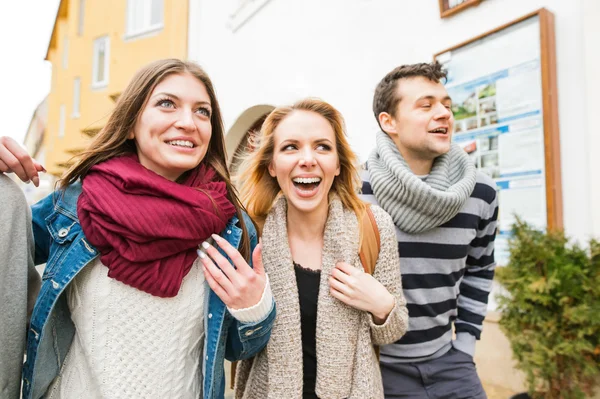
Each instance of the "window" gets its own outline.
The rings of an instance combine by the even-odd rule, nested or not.
[[[162,28],[163,24],[164,0],[128,0],[127,7],[127,36],[134,36]]]
[[[109,80],[109,57],[110,43],[108,35],[95,40],[94,43],[92,81],[92,87],[102,87],[107,85]]]
[[[66,106],[63,104],[61,104],[59,110],[59,126],[58,137],[62,138],[65,134],[66,116]]]
[[[78,77],[74,79],[73,94],[73,105],[72,118],[79,118],[80,114],[80,106],[81,84],[81,79]]]
[[[62,61],[62,65],[63,69],[66,69],[68,66],[68,56],[69,40],[67,36],[65,35],[63,39],[63,44]]]
[[[81,36],[83,35],[84,20],[85,8],[85,0],[81,0],[79,1],[78,30],[78,35]]]

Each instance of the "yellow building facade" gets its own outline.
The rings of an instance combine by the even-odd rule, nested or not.
[[[51,91],[48,98],[48,125],[44,143],[47,153],[45,166],[50,173],[59,177],[70,164],[70,159],[83,149],[106,122],[117,98],[136,71],[142,66],[154,60],[164,58],[185,58],[187,54],[188,0],[61,0],[47,52],[46,59],[52,63],[52,76]]]

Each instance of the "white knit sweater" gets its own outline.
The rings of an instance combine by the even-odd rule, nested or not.
[[[108,269],[97,260],[81,271],[67,289],[67,297],[76,332],[68,354],[59,374],[48,391],[49,398],[199,398],[202,392],[200,373],[204,336],[203,312],[205,289],[204,276],[196,261],[189,273],[184,279],[179,294],[172,298],[159,298],[108,277]]]
[[[204,343],[204,324],[205,296],[210,288],[206,283],[198,258],[183,280],[178,296],[170,298],[156,297],[108,277],[108,269],[99,260],[95,260],[83,269],[68,286],[66,292],[72,320],[76,328],[76,332],[60,372],[49,388],[47,394],[49,399],[110,398],[202,398],[202,362]],[[267,275],[266,285],[260,301],[249,308],[228,310],[239,322],[254,323],[262,320],[271,312],[273,299]]]

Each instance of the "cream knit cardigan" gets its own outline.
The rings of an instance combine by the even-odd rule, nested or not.
[[[320,399],[378,399],[384,397],[379,364],[372,346],[391,343],[397,340],[405,333],[408,323],[408,314],[401,284],[398,252],[394,225],[389,215],[377,206],[371,207],[381,236],[381,247],[374,275],[396,298],[395,306],[383,325],[376,325],[369,313],[348,306],[330,295],[328,280],[337,261],[344,261],[359,269],[363,269],[359,259],[359,230],[357,216],[351,211],[344,209],[340,200],[334,195],[330,201],[328,218],[325,227],[317,318],[316,341],[317,369],[316,394]],[[272,329],[270,340],[266,347],[252,359],[239,362],[236,375],[235,398],[240,399],[301,399],[303,388],[303,362],[300,315],[298,292],[287,234],[287,202],[282,196],[275,204],[266,220],[262,235],[264,268],[270,277],[270,282],[277,309],[277,316]]]

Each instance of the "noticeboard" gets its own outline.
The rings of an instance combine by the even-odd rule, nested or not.
[[[467,151],[479,169],[494,179],[499,195],[498,235],[496,241],[496,259],[499,265],[508,263],[508,241],[515,214],[540,229],[562,229],[562,203],[555,50],[553,14],[545,9],[541,9],[433,56],[448,70],[447,89],[452,99],[455,124],[453,140]]]

